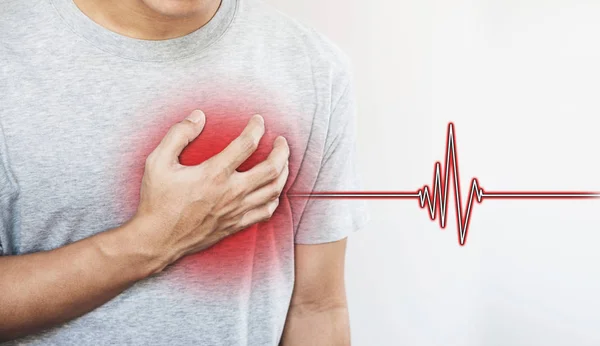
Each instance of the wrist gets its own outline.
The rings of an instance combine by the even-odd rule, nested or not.
[[[101,250],[105,256],[124,265],[124,270],[129,271],[136,281],[160,272],[168,265],[175,260],[157,238],[159,224],[150,218],[136,215],[122,225],[109,231],[100,234],[101,238],[99,242]]]

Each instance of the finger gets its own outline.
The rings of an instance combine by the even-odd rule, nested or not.
[[[200,110],[195,110],[185,119],[177,123],[172,126],[156,148],[159,159],[171,162],[178,162],[178,158],[184,148],[202,132],[206,121],[205,114]]]
[[[265,204],[279,197],[287,181],[289,173],[289,166],[285,164],[285,166],[281,173],[277,178],[277,179],[268,184],[263,186],[247,195],[242,203],[244,210],[250,210],[256,208],[261,205]]]
[[[254,153],[258,146],[258,144],[264,133],[264,119],[259,115],[254,115],[249,121],[247,125],[239,136],[235,139],[220,153],[215,156],[215,160],[221,160],[224,167],[232,171],[235,170]]]
[[[290,152],[288,144],[284,137],[280,136],[275,139],[272,151],[266,159],[248,171],[240,173],[247,189],[246,191],[253,191],[277,179],[288,162]]]
[[[241,229],[246,228],[252,225],[257,223],[262,222],[269,220],[274,213],[276,209],[279,204],[279,199],[275,199],[267,204],[249,211],[244,214],[238,225]]]

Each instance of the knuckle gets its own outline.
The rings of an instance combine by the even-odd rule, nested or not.
[[[279,199],[275,199],[269,206],[268,210],[269,212],[269,216],[272,216],[276,209],[279,204]]]
[[[244,152],[248,152],[256,150],[257,148],[258,143],[249,135],[244,135],[239,138],[241,147]]]
[[[271,161],[266,161],[265,163],[266,167],[265,165],[266,176],[270,179],[275,179],[279,175],[279,171],[276,165]]]
[[[182,139],[187,138],[186,134],[191,130],[190,122],[186,119],[185,123],[180,122],[173,125],[169,131],[172,138],[179,140]]]
[[[268,221],[273,217],[276,207],[276,206],[271,207],[270,205],[265,212],[265,213],[262,219],[264,221]]]
[[[218,170],[213,176],[213,182],[219,185],[224,184],[227,180],[227,175],[225,170]]]
[[[171,138],[177,142],[182,141],[186,139],[185,131],[181,130],[179,130],[172,133]]]
[[[179,132],[181,132],[182,125],[181,123],[177,123],[173,125],[172,125],[170,129],[168,131],[167,136],[172,137],[176,136]]]
[[[244,198],[247,194],[249,192],[249,188],[246,186],[248,185],[241,182],[235,182],[232,189],[235,194],[236,197],[240,198]]]
[[[276,185],[271,185],[269,189],[270,189],[269,194],[269,195],[271,199],[279,197],[279,196],[281,192],[280,187]]]
[[[210,172],[210,176],[213,182],[217,184],[222,184],[226,182],[229,178],[229,173],[230,173],[229,169],[225,166],[216,162],[206,162],[208,169],[211,173]]]
[[[230,203],[235,203],[238,199],[239,194],[237,189],[235,187],[231,186],[227,186],[223,191],[223,195],[224,195],[226,200],[229,202],[227,207],[226,208],[227,210],[232,209],[235,207]]]

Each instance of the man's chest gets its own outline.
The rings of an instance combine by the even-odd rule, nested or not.
[[[19,251],[26,252],[54,248],[122,224],[136,211],[145,159],[160,141],[171,125],[181,120],[194,109],[200,108],[207,114],[205,131],[181,153],[180,162],[186,165],[198,164],[218,153],[239,134],[251,116],[258,113],[264,116],[266,132],[256,153],[239,168],[245,170],[267,157],[276,135],[286,136],[292,151],[289,185],[293,183],[304,154],[312,124],[312,115],[306,102],[282,97],[290,90],[277,91],[277,86],[265,87],[268,83],[260,77],[240,83],[237,77],[199,73],[195,76],[161,74],[156,71],[135,77],[130,72],[102,74],[103,70],[91,69],[89,74],[78,73],[79,78],[65,70],[61,79],[40,82],[35,88],[34,74],[23,71],[20,81],[14,83],[3,98],[6,102],[2,115],[11,168],[19,187],[20,222]],[[19,97],[26,92],[28,97]],[[212,84],[205,81],[219,81]]]

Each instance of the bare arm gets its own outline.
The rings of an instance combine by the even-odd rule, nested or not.
[[[62,323],[84,314],[107,302],[137,281],[160,271],[183,256],[206,249],[224,238],[253,224],[270,218],[278,204],[279,195],[287,179],[289,149],[283,137],[276,139],[271,153],[267,159],[246,172],[237,172],[237,167],[255,151],[264,132],[263,118],[253,117],[241,135],[219,154],[197,166],[182,166],[177,159],[184,147],[202,131],[205,119],[203,112],[195,112],[198,122],[183,120],[172,127],[155,150],[147,157],[140,195],[140,203],[134,217],[121,226],[54,250],[25,255],[0,257],[0,341],[13,339]]]
[[[139,242],[131,236],[139,233],[143,223],[135,221],[114,229],[51,251],[18,256],[0,257],[0,334],[0,341],[20,337],[47,327],[70,320],[96,308],[114,297],[137,281],[151,274],[163,266],[158,257],[142,249]]]
[[[346,239],[335,242],[316,245],[296,245],[295,261],[296,279],[290,307],[282,339],[282,345],[286,346],[305,345],[324,345],[345,346],[350,345],[350,335],[349,320],[344,281],[344,270]]]

